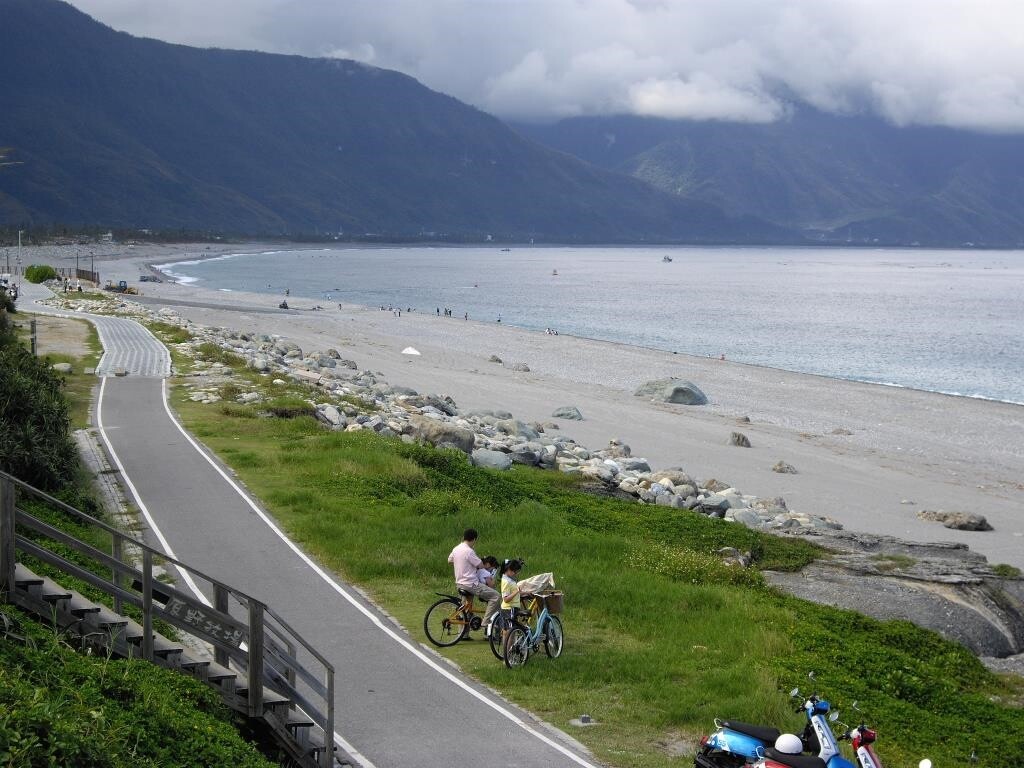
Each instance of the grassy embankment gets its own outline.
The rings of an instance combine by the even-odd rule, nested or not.
[[[7,604],[0,606],[0,764],[17,768],[24,766],[110,767],[239,765],[261,768],[273,765],[239,734],[237,718],[211,689],[191,678],[144,662],[97,657],[78,651],[65,631],[32,618]],[[0,379],[0,431],[5,441],[0,468],[40,479],[51,493],[96,516],[102,516],[78,463],[61,466],[70,425],[84,426],[95,377],[82,375],[82,368],[96,365],[98,347],[94,332],[88,339],[84,357],[52,355],[42,362],[17,349],[27,342],[6,325],[7,319],[23,319],[0,310]],[[111,537],[60,512],[33,502],[22,502],[45,521],[108,553]],[[100,591],[25,557],[27,565],[96,600],[104,600]],[[110,574],[66,546],[53,545],[63,556],[108,578]],[[49,372],[48,366],[57,361],[71,362],[75,373],[62,381]],[[34,408],[24,406],[38,396],[46,414],[30,422]]]
[[[342,577],[365,588],[418,639],[425,642],[420,622],[436,591],[451,591],[451,573],[445,557],[467,525],[480,530],[479,553],[526,557],[529,573],[552,570],[566,593],[565,653],[553,662],[541,654],[521,670],[509,672],[493,658],[483,642],[463,643],[442,652],[462,669],[586,743],[599,758],[617,766],[668,766],[687,761],[673,752],[682,744],[695,742],[716,716],[768,723],[793,731],[803,726],[781,691],[807,686],[806,673],[814,669],[823,693],[844,708],[856,700],[880,734],[879,752],[890,766],[910,765],[927,755],[939,766],[958,764],[976,748],[989,768],[1009,768],[1024,751],[1024,717],[1021,679],[992,676],[966,649],[905,622],[884,622],[786,597],[765,586],[757,570],[741,571],[721,565],[713,550],[727,545],[754,552],[758,568],[796,568],[821,554],[802,541],[769,536],[687,512],[587,495],[562,474],[522,468],[500,473],[470,468],[462,456],[365,434],[327,432],[310,417],[266,418],[271,413],[303,413],[299,385],[272,385],[211,344],[205,344],[201,355],[234,366],[234,377],[221,389],[227,400],[208,406],[189,401],[187,391],[176,387],[171,401],[189,428],[231,465],[298,543]],[[250,406],[230,402],[240,391],[262,390],[266,402]],[[586,712],[602,725],[574,731],[568,721]]]

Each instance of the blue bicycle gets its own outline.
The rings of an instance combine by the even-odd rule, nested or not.
[[[503,633],[503,657],[505,665],[509,668],[520,667],[526,663],[530,655],[543,645],[546,654],[551,658],[557,658],[562,652],[564,637],[562,623],[556,614],[562,611],[562,593],[533,594],[522,599],[523,605],[528,607],[514,610],[509,624]]]

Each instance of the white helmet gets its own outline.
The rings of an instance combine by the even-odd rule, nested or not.
[[[803,749],[802,743],[799,737],[794,734],[787,733],[783,733],[775,740],[774,748],[778,751],[786,754],[797,755],[801,753]]]

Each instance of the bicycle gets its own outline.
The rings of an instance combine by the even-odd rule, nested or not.
[[[473,594],[461,589],[457,591],[460,597],[444,593],[434,593],[443,598],[430,605],[425,614],[423,624],[426,637],[438,647],[452,646],[467,636],[469,632],[480,629],[482,625],[482,616],[486,608],[486,601],[483,601],[483,607],[477,609]]]
[[[492,637],[499,632],[503,633],[502,647],[504,664],[509,668],[519,667],[526,663],[530,655],[543,645],[546,655],[553,659],[560,656],[563,648],[564,636],[561,620],[555,614],[561,612],[562,604],[562,593],[539,593],[522,600],[530,605],[528,609],[516,609],[511,617],[512,625],[502,630],[492,631]]]

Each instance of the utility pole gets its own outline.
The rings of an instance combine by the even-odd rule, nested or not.
[[[77,280],[79,273],[79,253],[80,249],[76,247],[75,251],[76,259],[76,265],[75,276]]]
[[[18,254],[17,261],[20,266],[22,263],[22,238],[23,230],[18,230]]]

